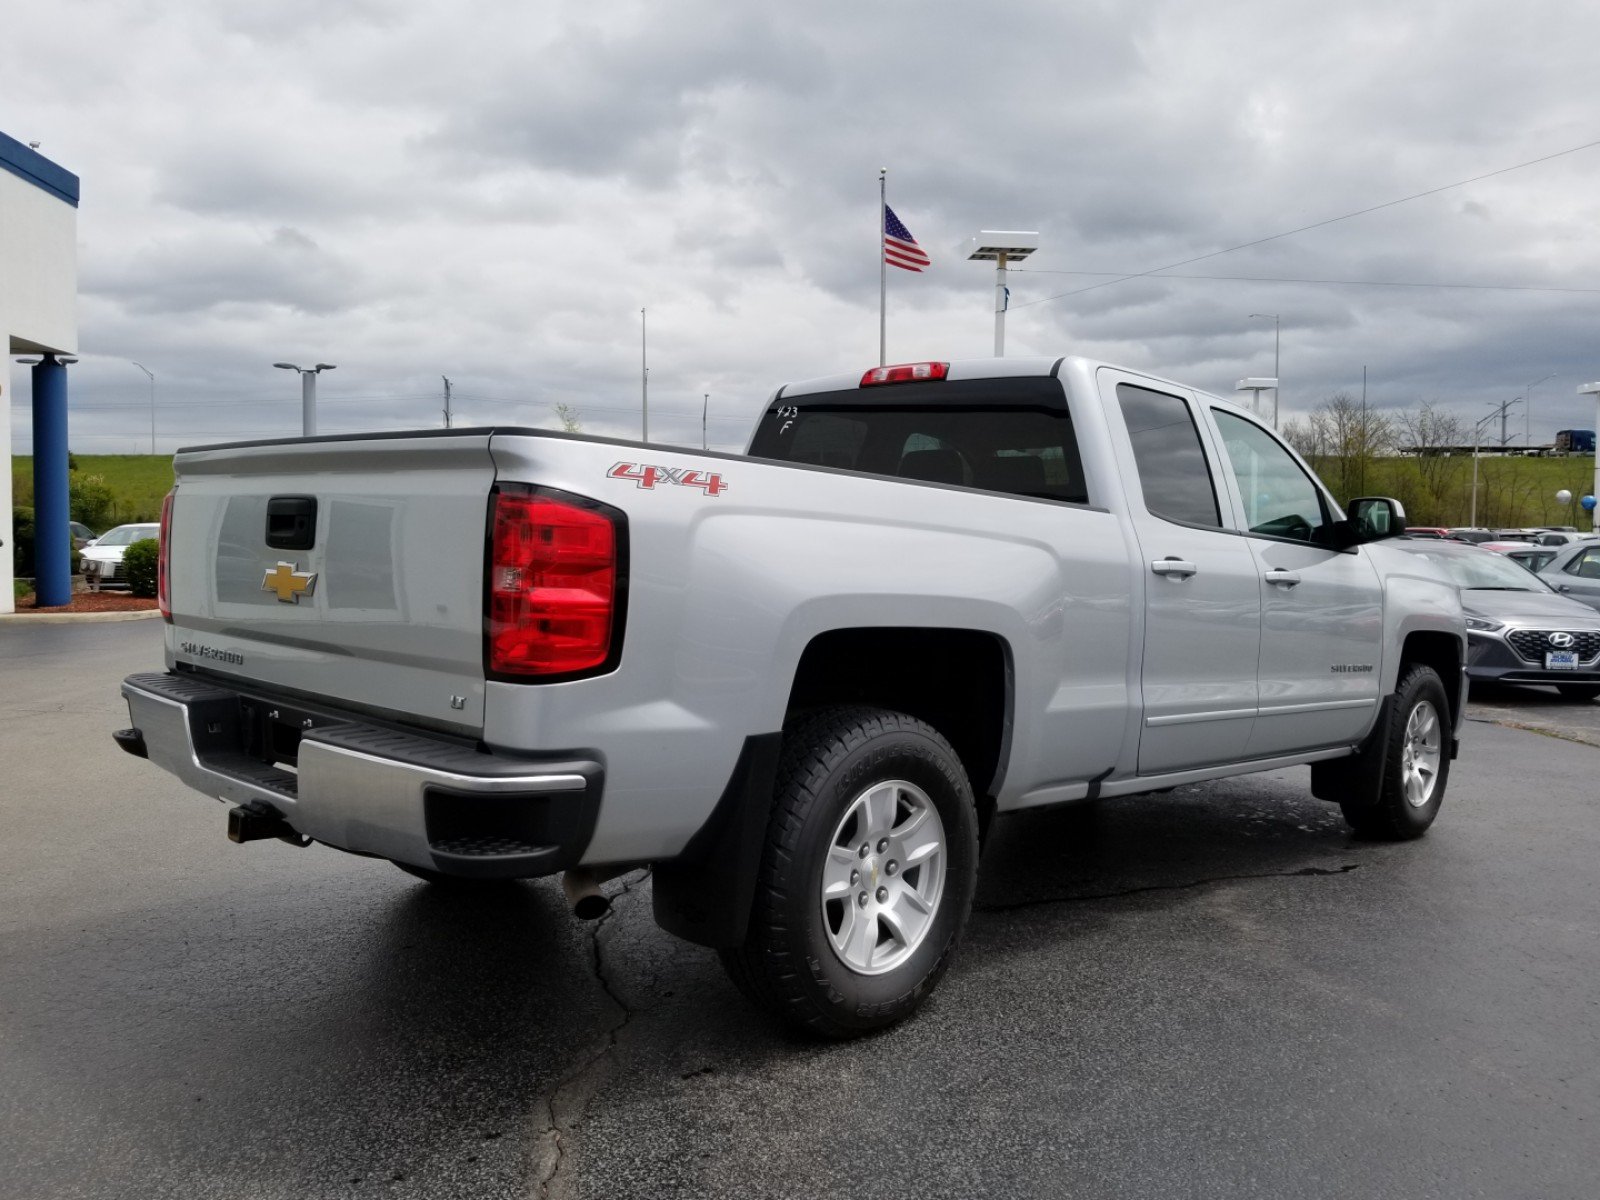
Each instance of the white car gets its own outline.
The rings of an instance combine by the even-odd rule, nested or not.
[[[139,540],[158,538],[160,527],[158,523],[138,523],[116,526],[90,543],[81,551],[81,570],[91,585],[97,587],[115,583],[122,584],[126,582],[122,567],[124,554],[128,546]]]

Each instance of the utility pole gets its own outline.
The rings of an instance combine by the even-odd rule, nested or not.
[[[648,382],[646,309],[641,307],[641,392],[642,414],[642,441],[648,442]]]
[[[444,427],[448,429],[452,428],[451,393],[451,381],[446,376],[441,376],[444,387]]]
[[[707,417],[709,398],[709,392],[703,394],[702,431],[702,449],[708,449],[707,428]]]
[[[1508,444],[1507,419],[1510,408],[1523,401],[1523,397],[1518,397],[1495,404],[1491,403],[1491,407],[1498,411],[1500,422],[1500,446],[1504,449]]]

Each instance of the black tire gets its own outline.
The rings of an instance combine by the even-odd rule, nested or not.
[[[1600,684],[1557,684],[1557,690],[1563,699],[1576,702],[1588,702],[1600,697]]]
[[[1376,840],[1408,840],[1422,836],[1435,820],[1446,791],[1450,766],[1450,708],[1444,686],[1436,672],[1426,665],[1410,666],[1396,690],[1385,746],[1382,773],[1377,776],[1375,794],[1340,799],[1340,806],[1347,823],[1360,836]],[[1413,716],[1423,704],[1430,705],[1437,725],[1438,755],[1437,770],[1425,802],[1418,804],[1407,798],[1406,743]]]
[[[862,1035],[904,1019],[930,994],[947,968],[968,918],[977,880],[978,822],[973,796],[962,764],[948,742],[930,726],[906,714],[868,707],[835,707],[810,712],[787,728],[748,934],[742,947],[720,952],[724,966],[739,989],[759,1007],[818,1036],[840,1039]],[[822,896],[823,873],[836,830],[875,783],[907,781],[933,806],[943,827],[943,876],[932,918],[903,961],[879,973],[864,973],[849,966],[833,944],[832,910]],[[869,857],[874,883],[893,874],[896,867]]]

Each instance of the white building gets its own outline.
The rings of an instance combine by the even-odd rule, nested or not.
[[[0,337],[7,342],[10,355],[40,355],[45,361],[34,370],[36,418],[42,405],[49,406],[46,422],[35,421],[34,449],[36,505],[42,525],[66,527],[66,370],[55,358],[76,353],[76,222],[79,193],[79,178],[20,142],[0,133]],[[0,613],[13,611],[12,528],[12,360],[8,358],[6,371],[0,373],[0,473],[0,603]],[[63,553],[43,556],[39,566],[41,595],[47,582],[55,589],[66,560]],[[42,482],[49,495],[38,494]]]

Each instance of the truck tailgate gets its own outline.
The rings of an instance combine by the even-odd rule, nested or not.
[[[483,574],[488,503],[495,472],[486,431],[456,435],[427,435],[238,446],[187,451],[176,458],[177,484],[170,537],[172,627],[168,631],[169,660],[289,692],[301,692],[401,719],[467,733],[479,733],[483,723]]]

